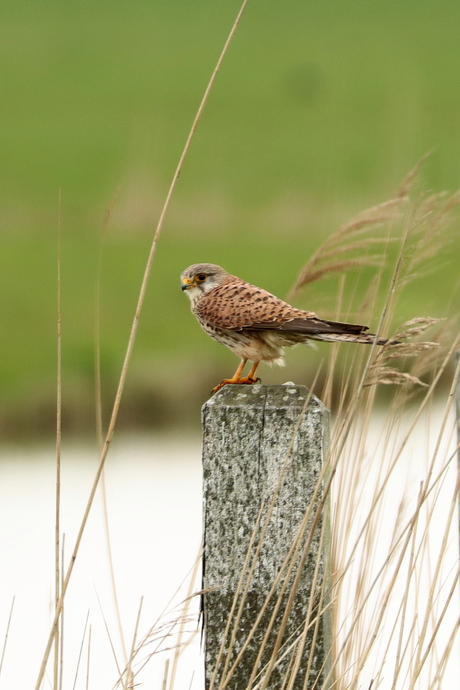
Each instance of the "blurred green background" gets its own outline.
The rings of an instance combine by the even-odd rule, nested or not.
[[[423,168],[423,186],[432,190],[460,188],[460,4],[452,0],[251,0],[212,92],[176,190],[158,247],[119,420],[123,428],[191,423],[198,427],[199,408],[213,385],[236,368],[237,358],[202,333],[179,289],[178,275],[189,263],[211,261],[284,297],[313,250],[337,227],[358,211],[387,199],[416,162],[429,150],[436,149]],[[110,407],[125,350],[140,283],[158,215],[200,99],[240,4],[240,0],[97,0],[73,2],[3,0],[0,30],[0,140],[1,322],[4,330],[0,342],[0,430],[4,438],[51,432],[55,423],[56,352],[56,270],[59,194],[61,189],[63,387],[64,431],[80,432],[94,429],[94,320],[95,284],[101,252],[101,353],[105,418]],[[458,241],[449,247],[450,263],[417,284],[405,300],[400,320],[423,314],[443,316],[459,304],[455,291],[460,248]],[[260,369],[265,383],[292,379],[306,384],[323,351],[315,354],[301,348],[293,352],[284,371]],[[332,310],[337,283],[333,279],[304,292],[295,304],[324,313]],[[102,243],[104,213],[113,202],[110,221]]]

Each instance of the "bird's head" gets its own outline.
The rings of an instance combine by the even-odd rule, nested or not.
[[[187,293],[192,303],[202,298],[207,293],[214,288],[222,284],[228,276],[228,272],[219,266],[212,264],[205,263],[201,264],[196,264],[192,265],[183,271],[181,275],[181,289]]]

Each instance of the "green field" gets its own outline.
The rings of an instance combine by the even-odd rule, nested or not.
[[[452,0],[349,1],[251,0],[217,81],[183,171],[160,240],[132,364],[121,421],[132,426],[195,416],[211,385],[232,372],[237,359],[200,332],[179,289],[178,274],[195,261],[212,261],[285,297],[302,265],[327,235],[356,212],[389,197],[407,172],[428,150],[435,150],[422,169],[423,188],[453,191],[460,187],[460,41],[460,5]],[[62,265],[62,324],[65,427],[71,431],[93,426],[94,293],[105,209],[115,200],[102,254],[101,311],[101,345],[105,406],[109,406],[123,358],[143,270],[159,211],[201,97],[240,3],[202,0],[58,3],[4,2],[0,30],[1,74],[0,145],[1,319],[4,334],[0,341],[0,429],[5,436],[53,428],[56,373],[56,265],[59,189],[61,193]],[[455,238],[431,275],[415,284],[404,303],[400,320],[423,314],[443,316],[458,310],[457,274],[460,244]],[[285,372],[261,371],[265,382],[294,378],[305,384],[320,355],[296,349]],[[297,304],[319,311],[332,309],[337,280],[329,280],[305,293]]]

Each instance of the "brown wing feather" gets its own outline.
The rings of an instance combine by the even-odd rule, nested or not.
[[[267,329],[288,332],[302,333],[306,335],[310,334],[314,335],[319,334],[342,334],[359,335],[368,331],[368,327],[360,325],[322,320],[318,318],[310,317],[312,318],[294,318],[288,322],[277,324],[252,324],[250,328],[253,330]]]
[[[253,324],[258,324],[262,327],[276,327],[295,318],[304,319],[317,317],[313,312],[307,312],[293,308],[287,303],[268,292],[234,276],[229,276],[225,282],[208,292],[198,303],[195,308],[195,313],[199,318],[216,327],[232,330],[250,329]]]
[[[225,282],[212,290],[200,300],[195,309],[197,316],[213,326],[230,330],[277,330],[286,332],[316,335],[320,333],[327,334],[343,334],[358,335],[368,330],[366,326],[347,324],[330,321],[325,321],[318,318],[315,313],[296,309],[267,291],[250,284],[234,276],[229,276]]]

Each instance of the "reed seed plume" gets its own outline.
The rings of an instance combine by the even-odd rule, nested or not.
[[[396,360],[405,360],[409,358],[418,358],[422,355],[426,355],[439,347],[439,342],[433,341],[416,341],[412,340],[426,330],[442,320],[426,317],[418,317],[404,323],[401,327],[391,338],[387,345],[377,351],[374,358],[369,367],[366,379],[365,386],[381,384],[386,385],[394,384],[398,385],[413,384],[424,386],[429,386],[420,379],[420,375],[427,370],[427,366],[418,367],[418,375],[398,369],[391,364]],[[431,357],[427,361],[432,362]]]
[[[453,236],[449,231],[452,226],[452,219],[453,213],[460,203],[460,192],[449,195],[444,191],[442,193],[427,195],[425,199],[422,195],[413,205],[411,217],[408,219],[409,229],[404,269],[401,273],[400,283],[401,288],[416,277],[425,276],[440,268],[439,251],[447,248],[453,240]],[[431,261],[436,257],[436,261]]]
[[[441,248],[445,248],[448,241],[446,231],[451,224],[453,212],[460,203],[460,191],[450,195],[446,192],[416,195],[411,193],[418,178],[419,171],[427,157],[426,155],[404,179],[391,199],[361,212],[330,235],[302,269],[288,296],[292,300],[304,286],[334,274],[344,273],[352,269],[368,267],[383,268],[387,261],[388,248],[391,243],[398,242],[398,235],[395,231],[402,222],[405,227],[404,252],[404,260],[398,275],[398,287],[402,287],[417,276],[424,275],[439,267],[439,260],[434,267],[429,265],[429,260],[436,256]],[[373,247],[380,248],[379,253],[368,253]]]
[[[395,240],[387,236],[366,236],[366,233],[375,233],[380,228],[388,226],[401,217],[403,208],[407,203],[407,199],[397,197],[370,208],[360,213],[333,233],[315,253],[301,271],[294,285],[289,294],[289,299],[294,298],[302,288],[333,273],[341,273],[353,268],[372,267],[383,267],[385,256],[384,248],[387,242]],[[362,254],[373,246],[381,246],[381,253],[366,255]]]
[[[407,197],[412,190],[416,181],[419,177],[420,170],[433,151],[428,151],[416,164],[409,172],[405,177],[394,194],[394,198],[403,198]]]

